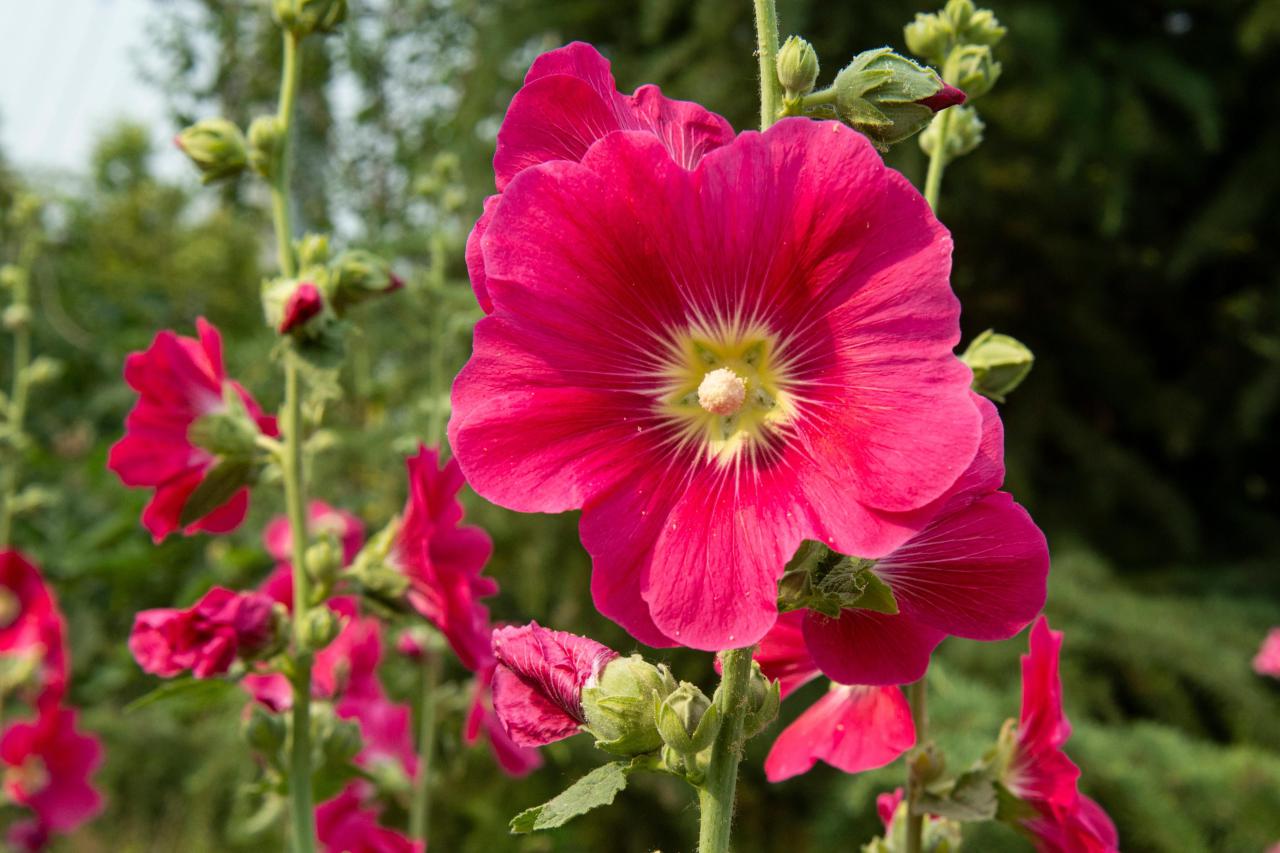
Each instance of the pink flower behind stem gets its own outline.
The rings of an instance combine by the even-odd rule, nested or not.
[[[581,691],[596,679],[607,664],[618,656],[616,652],[588,638],[543,628],[535,622],[521,627],[509,626],[494,630],[492,640],[497,666],[493,679],[493,706],[514,743],[521,746],[537,747],[563,739],[577,733],[585,722]]]
[[[352,513],[332,506],[321,500],[311,500],[308,506],[308,534],[313,537],[331,533],[337,536],[343,550],[344,564],[350,564],[364,543],[364,526],[360,519]],[[292,560],[292,536],[287,516],[277,516],[270,521],[264,531],[263,540],[267,552],[277,561],[288,562]]]
[[[270,644],[274,640],[275,624],[272,599],[259,592],[238,593],[222,587],[214,587],[193,606],[184,610],[165,608],[143,611],[137,614],[129,641],[130,649],[140,666],[147,672],[167,678],[189,671],[197,678],[208,678],[224,674],[238,657],[250,657]]]
[[[1259,674],[1280,678],[1280,626],[1269,631],[1259,650],[1253,659],[1252,664],[1255,671]]]
[[[124,373],[127,384],[139,393],[139,399],[125,420],[125,435],[110,450],[108,466],[127,486],[155,488],[154,496],[143,512],[142,521],[157,543],[179,529],[186,536],[198,531],[221,533],[232,531],[243,521],[248,505],[248,488],[238,489],[227,501],[185,527],[180,523],[185,505],[218,460],[214,453],[191,442],[188,432],[199,417],[227,412],[226,392],[237,394],[263,434],[277,436],[276,419],[266,416],[245,389],[227,377],[223,365],[221,337],[217,329],[202,318],[197,321],[198,340],[163,331],[157,334],[148,350],[131,354],[126,360]]]
[[[1050,630],[1046,618],[1040,617],[1031,629],[1029,654],[1022,657],[1023,689],[1022,704],[1014,751],[1003,781],[1011,792],[1033,808],[1037,814],[1023,823],[1042,853],[1117,853],[1118,843],[1115,826],[1098,804],[1078,792],[1080,770],[1062,750],[1072,731],[1062,707],[1062,689],[1058,667],[1063,633]]]
[[[30,668],[30,691],[25,690],[39,705],[58,704],[65,693],[68,676],[68,663],[64,632],[64,622],[52,591],[45,582],[37,566],[17,550],[7,549],[0,551],[0,656],[10,660],[23,659]]]
[[[833,683],[829,691],[779,734],[766,759],[765,768],[767,778],[772,782],[779,782],[808,771],[820,760],[847,773],[857,773],[883,766],[894,760],[915,744],[915,729],[908,704],[898,687],[866,687]],[[781,615],[773,630],[762,639],[755,656],[767,678],[780,680],[783,698],[820,674],[804,643],[801,626],[804,614],[793,612]]]
[[[402,834],[379,824],[377,808],[364,805],[359,783],[352,783],[335,797],[316,807],[316,827],[318,840],[324,853],[424,853],[425,842],[412,841]]]
[[[468,714],[464,730],[464,742],[473,746],[483,735],[488,741],[495,759],[504,772],[513,777],[522,777],[541,766],[542,760],[537,750],[516,743],[495,711],[493,704],[492,684],[497,664],[493,662],[476,674],[471,707]]]
[[[33,722],[17,722],[5,729],[0,737],[0,761],[3,765],[4,794],[13,803],[31,809],[35,816],[34,823],[24,827],[20,834],[28,840],[45,837],[52,833],[66,833],[96,816],[102,810],[102,798],[89,779],[101,762],[101,746],[97,738],[76,731],[76,710],[63,707],[49,706],[41,709],[39,717]]]
[[[1034,618],[1045,602],[1049,558],[1046,540],[1027,512],[1006,493],[997,491],[1004,478],[1002,426],[993,403],[974,396],[983,418],[982,443],[965,472],[935,503],[935,518],[918,533],[875,562],[870,570],[892,590],[900,612],[895,615],[848,608],[836,619],[810,611],[803,622],[804,638],[819,667],[837,682],[886,685],[907,683],[922,678],[934,648],[948,635],[988,641],[1012,637]]]
[[[746,133],[693,159],[673,157],[670,145],[650,131],[616,131],[594,141],[577,162],[562,159],[524,168],[506,184],[478,241],[491,313],[477,324],[472,357],[454,384],[450,439],[466,477],[480,495],[507,508],[534,513],[582,509],[580,535],[593,560],[593,593],[598,609],[646,643],[718,650],[756,643],[776,620],[777,580],[802,540],[819,539],[842,553],[881,558],[922,529],[977,450],[982,419],[968,392],[972,374],[951,352],[959,336],[959,305],[948,283],[951,241],[917,192],[883,162],[863,135],[834,123],[789,118],[762,134]],[[698,401],[707,373],[731,369],[748,390],[737,414],[713,413]],[[720,393],[712,408],[724,409],[733,400]]]

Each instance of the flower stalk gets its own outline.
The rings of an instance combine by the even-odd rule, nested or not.
[[[942,177],[947,163],[946,145],[952,117],[952,110],[942,110],[934,119],[936,130],[936,144],[930,157],[923,194],[926,200],[936,215],[938,207]]]
[[[715,699],[722,722],[720,730],[713,744],[705,780],[700,790],[700,822],[699,853],[728,853],[739,763],[742,755],[744,721],[748,708],[748,694],[752,670],[753,646],[725,652],[722,657],[722,674],[721,683]]]
[[[6,314],[6,325],[11,325],[13,336],[12,388],[5,420],[11,439],[10,458],[6,460],[2,494],[0,498],[0,550],[8,548],[11,544],[14,507],[18,492],[25,417],[30,388],[31,339],[30,277],[38,248],[37,229],[30,227],[25,228],[17,265],[11,280],[12,298]],[[7,322],[10,315],[15,319],[12,323]]]
[[[429,647],[424,651],[422,666],[422,689],[419,728],[419,765],[414,787],[411,807],[409,833],[411,839],[426,841],[429,833],[431,803],[430,780],[435,739],[436,711],[436,696],[441,674],[441,655],[435,647]]]
[[[766,130],[776,122],[780,115],[782,106],[782,89],[777,75],[776,60],[779,48],[779,34],[775,0],[754,0],[755,17],[761,96],[761,131]]]

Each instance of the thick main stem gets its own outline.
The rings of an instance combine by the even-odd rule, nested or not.
[[[775,0],[754,0],[755,17],[761,96],[760,128],[765,131],[776,122],[780,114],[782,99],[781,85],[777,76],[776,59],[779,48],[779,38]]]
[[[434,750],[436,714],[436,694],[440,676],[441,656],[435,648],[428,648],[423,657],[422,690],[419,729],[419,766],[413,794],[410,818],[410,838],[426,842],[429,834],[430,814],[430,778]]]
[[[700,790],[700,822],[699,853],[728,853],[738,770],[743,744],[743,723],[747,711],[753,647],[726,651],[722,657],[722,675],[720,688],[716,698],[722,722],[721,728],[713,745],[705,780]]]
[[[909,761],[907,800],[908,804],[906,845],[908,853],[922,853],[924,814],[916,810],[920,794],[918,776],[912,769]],[[911,684],[908,690],[908,694],[918,747],[926,743],[928,732],[928,723],[926,701],[927,690],[926,679],[922,678]]]

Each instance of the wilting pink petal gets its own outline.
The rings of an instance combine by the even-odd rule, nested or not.
[[[144,671],[163,677],[172,677],[189,670],[195,678],[207,678],[225,674],[238,656],[250,656],[268,645],[274,637],[275,626],[271,599],[260,592],[238,593],[222,587],[214,587],[193,606],[184,610],[167,608],[142,611],[137,614],[129,640],[129,648]]]
[[[765,762],[766,775],[770,781],[777,782],[807,772],[819,759],[847,773],[855,773],[881,767],[893,761],[915,744],[915,730],[907,700],[897,687],[870,687],[833,684],[831,689],[778,736]]]
[[[76,710],[51,706],[42,709],[35,722],[17,722],[7,727],[0,736],[0,762],[3,766],[4,793],[11,802],[33,810],[36,818],[35,833],[65,833],[96,816],[102,809],[102,797],[92,785],[89,778],[102,761],[102,750],[98,738],[76,731]]]

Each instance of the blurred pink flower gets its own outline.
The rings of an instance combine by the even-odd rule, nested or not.
[[[705,153],[733,141],[733,129],[726,120],[695,103],[667,99],[655,85],[642,86],[631,96],[619,94],[607,60],[590,45],[578,41],[541,55],[531,65],[523,84],[511,102],[498,134],[494,166],[497,189],[502,192],[521,171],[554,160],[580,161],[594,142],[615,130],[639,131],[654,136],[679,164],[691,169]],[[485,201],[483,214],[466,242],[466,261],[476,297],[486,313],[493,309],[487,290],[482,241],[500,197],[496,194]]]
[[[11,662],[23,661],[23,669],[29,669],[29,676],[24,681],[24,694],[28,694],[40,705],[56,705],[64,696],[68,675],[67,649],[65,645],[63,620],[52,591],[44,581],[38,568],[16,549],[0,550],[0,656]]]
[[[353,513],[333,507],[321,500],[311,500],[308,506],[308,534],[313,537],[333,534],[338,538],[343,550],[344,564],[350,564],[364,543],[364,524]],[[292,536],[287,516],[277,516],[270,521],[264,530],[263,541],[267,552],[277,561],[288,562],[292,560]]]
[[[876,796],[876,806],[878,815],[887,832],[891,827],[894,815],[905,796],[904,788],[899,787],[892,792],[882,793]]]
[[[237,657],[249,657],[265,648],[274,639],[275,623],[272,598],[258,592],[239,593],[222,587],[214,587],[189,609],[159,608],[137,613],[128,644],[131,652],[144,671],[166,678],[188,671],[196,678],[207,678],[225,674]]]
[[[514,777],[522,777],[541,766],[542,760],[537,750],[519,745],[515,742],[493,708],[492,684],[497,664],[492,662],[476,674],[471,707],[467,717],[464,732],[464,741],[469,745],[474,745],[483,734],[487,738],[496,761],[507,774]]]
[[[829,691],[782,732],[775,741],[765,762],[766,777],[772,782],[778,782],[809,771],[819,759],[847,773],[855,773],[877,768],[889,764],[915,744],[915,730],[909,707],[899,688],[844,685],[832,682]],[[766,677],[779,680],[783,698],[821,673],[806,649],[801,629],[802,613],[792,612],[781,615],[773,629],[762,640],[755,656]]]
[[[344,693],[334,706],[339,717],[356,721],[360,728],[363,746],[354,763],[369,770],[379,765],[390,764],[399,768],[408,779],[417,775],[418,757],[414,746],[411,721],[412,713],[408,704],[394,702],[386,695],[380,683],[375,682],[370,687]]]
[[[525,747],[541,746],[576,734],[585,722],[581,690],[594,682],[608,663],[619,654],[591,639],[565,632],[548,630],[531,621],[528,625],[500,627],[492,632],[492,645],[497,664],[492,683],[494,709],[514,742]]]
[[[457,495],[465,481],[456,461],[450,460],[441,467],[438,449],[422,447],[417,455],[408,459],[409,495],[391,559],[410,580],[408,602],[442,632],[466,669],[475,672],[485,666],[490,658],[488,609],[479,600],[497,593],[497,582],[481,574],[492,550],[491,540],[480,527],[459,524],[464,514]]]
[[[1072,729],[1062,708],[1062,690],[1058,667],[1063,633],[1051,630],[1043,615],[1035,622],[1030,634],[1030,653],[1022,657],[1023,690],[1021,711],[1014,751],[1003,780],[1008,790],[1035,810],[1037,816],[1023,821],[1041,853],[1113,853],[1119,849],[1115,827],[1100,806],[1078,792],[1079,769],[1062,749]]]
[[[320,313],[324,307],[323,297],[316,285],[311,282],[300,282],[289,296],[284,305],[280,324],[278,330],[279,334],[286,334],[305,323]]]
[[[265,415],[246,390],[225,376],[221,338],[218,330],[202,318],[197,320],[198,341],[166,330],[158,333],[149,349],[128,355],[124,371],[126,381],[140,396],[125,420],[125,435],[110,450],[108,465],[128,487],[153,487],[156,492],[142,514],[142,521],[157,543],[177,530],[189,535],[197,531],[220,533],[231,531],[241,523],[248,507],[249,489],[241,488],[222,504],[182,529],[181,520],[184,506],[217,462],[215,453],[193,443],[188,432],[199,418],[228,412],[228,391],[237,395],[263,435],[277,435],[275,419]]]
[[[520,512],[583,510],[579,533],[594,562],[593,592],[597,608],[645,643],[715,650],[747,646],[761,639],[776,619],[777,579],[803,539],[819,539],[841,553],[881,558],[922,529],[977,450],[982,419],[969,393],[970,371],[951,352],[959,336],[959,305],[949,285],[951,238],[903,176],[887,168],[864,136],[838,124],[788,118],[762,134],[746,133],[698,158],[673,158],[671,148],[651,132],[614,132],[600,138],[575,162],[559,160],[524,169],[505,186],[480,243],[492,312],[476,326],[472,357],[454,384],[450,440],[468,480],[483,497]]]
[[[933,648],[947,635],[990,641],[1011,638],[1026,626],[1044,606],[1049,559],[1046,540],[1027,512],[1006,493],[997,491],[1004,480],[1002,425],[993,403],[973,395],[983,420],[982,443],[965,472],[935,503],[936,515],[923,530],[874,563],[869,570],[891,588],[900,611],[895,616],[864,609],[845,609],[837,619],[808,611],[802,627],[807,646],[822,671],[840,683],[889,685],[912,682],[924,676]]]
[[[4,794],[11,802],[34,811],[34,818],[14,827],[11,841],[35,850],[51,834],[68,832],[96,816],[102,809],[102,797],[92,785],[89,778],[101,762],[101,745],[96,737],[76,731],[76,712],[70,708],[50,706],[41,709],[39,717],[33,722],[18,722],[11,725],[0,736],[0,757]]]
[[[378,809],[363,805],[359,783],[352,783],[335,797],[316,807],[316,822],[317,836],[324,853],[422,853],[425,849],[425,843],[412,841],[400,833],[378,824]]]
[[[1255,671],[1259,674],[1280,678],[1280,626],[1269,631],[1259,650],[1253,659],[1252,664]]]

